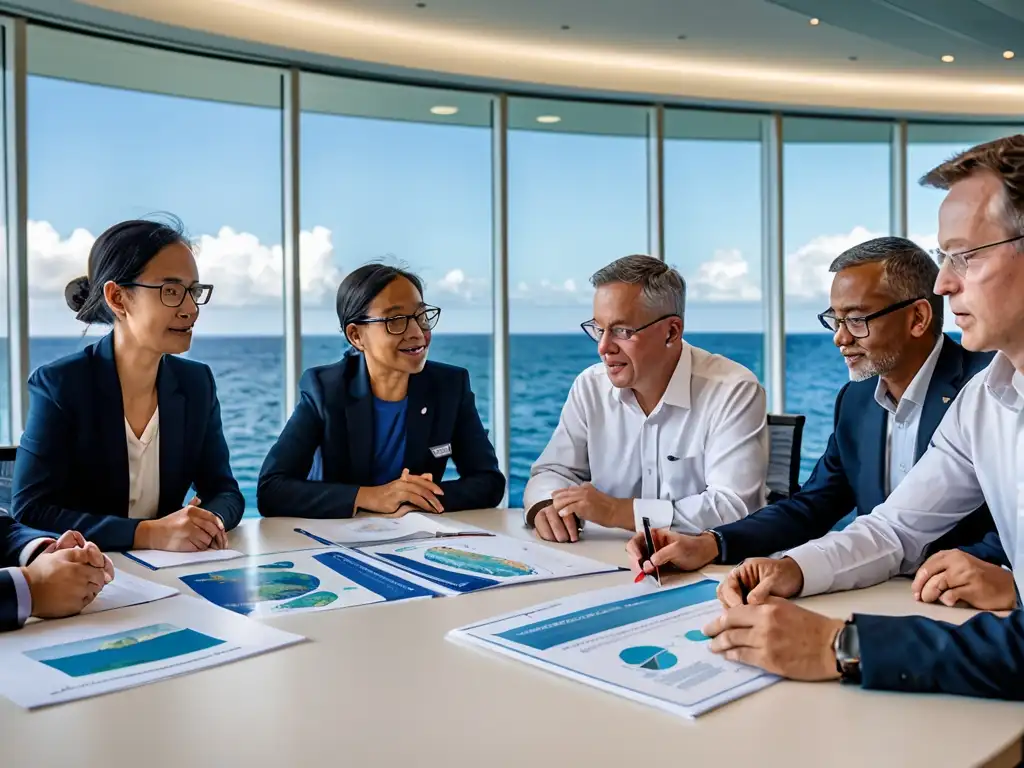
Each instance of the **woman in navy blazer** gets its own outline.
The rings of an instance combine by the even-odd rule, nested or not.
[[[306,370],[300,382],[300,401],[260,470],[257,498],[260,513],[265,516],[295,516],[311,518],[346,518],[358,511],[400,515],[411,510],[438,512],[495,507],[504,496],[505,480],[476,409],[466,369],[427,361],[427,350],[441,310],[424,304],[419,277],[383,264],[369,264],[350,273],[338,288],[337,309],[340,325],[351,347],[339,362]],[[449,458],[453,459],[460,479],[441,482]]]
[[[199,307],[209,301],[213,286],[199,283],[196,261],[179,225],[135,220],[114,225],[96,240],[89,255],[89,276],[72,281],[64,294],[80,322],[113,324],[113,332],[79,352],[37,369],[29,379],[29,414],[17,453],[12,492],[12,515],[27,525],[58,533],[76,529],[104,550],[155,549],[187,551],[226,547],[225,531],[237,526],[245,503],[231,471],[213,375],[207,365],[174,356],[189,349]],[[197,495],[184,503],[191,486]]]

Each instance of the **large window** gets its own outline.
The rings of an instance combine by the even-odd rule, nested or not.
[[[647,200],[647,109],[528,99],[512,99],[509,106],[508,165],[509,169],[511,444],[510,505],[519,507],[531,466],[550,438],[573,380],[585,368],[599,361],[595,343],[586,337],[578,325],[592,317],[591,273],[619,257],[648,251]]]
[[[302,225],[300,265],[304,367],[337,361],[346,345],[335,310],[335,293],[344,274],[369,261],[382,261],[410,269],[424,280],[425,301],[442,308],[429,358],[468,368],[479,414],[487,429],[490,425],[492,338],[492,172],[491,97],[303,74],[301,140]]]
[[[784,120],[783,205],[785,256],[786,350],[786,411],[806,415],[800,478],[805,479],[825,448],[832,431],[835,395],[848,379],[848,371],[833,344],[833,336],[819,325],[815,315],[828,307],[831,282],[830,263],[839,253],[860,242],[890,233],[891,163],[891,123],[794,118]]]
[[[179,217],[198,246],[197,259],[202,280],[216,285],[212,303],[203,308],[189,357],[209,363],[216,377],[233,469],[253,514],[257,475],[265,454],[281,428],[283,387],[281,215],[281,142],[280,75],[277,71],[110,42],[32,26],[28,38],[28,82],[30,354],[32,368],[83,347],[108,329],[90,329],[88,338],[64,302],[64,285],[87,270],[87,254],[96,235],[120,220],[168,212]]]
[[[666,113],[664,150],[666,261],[680,269],[687,281],[688,294],[685,336],[690,343],[730,358],[749,368],[763,381],[763,338],[762,269],[761,148],[762,116],[704,111],[674,110]]]

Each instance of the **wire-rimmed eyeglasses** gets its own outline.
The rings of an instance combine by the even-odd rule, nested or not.
[[[955,253],[949,253],[937,248],[929,251],[941,269],[948,260],[954,272],[962,277],[967,275],[970,260],[980,251],[990,248],[1018,241],[1024,238],[1024,233],[1013,237],[979,246]]]

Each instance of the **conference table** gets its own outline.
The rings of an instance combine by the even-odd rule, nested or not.
[[[1015,766],[1021,760],[1024,708],[1017,704],[941,695],[912,695],[869,691],[836,683],[800,683],[784,681],[690,721],[493,654],[449,641],[445,635],[455,627],[575,592],[628,583],[629,573],[618,572],[552,582],[514,586],[450,598],[411,601],[265,619],[268,624],[305,636],[309,641],[231,664],[108,695],[28,712],[0,697],[0,766],[298,766],[648,766],[710,765],[785,766],[891,766],[910,767]],[[868,589],[801,600],[804,606],[840,618],[856,612],[923,615],[960,623],[973,611],[916,603],[904,578]],[[250,555],[309,548],[310,540],[293,530],[299,520],[247,518],[230,536],[230,545]],[[616,565],[626,565],[625,533],[590,527],[578,544],[555,545]],[[512,537],[531,537],[518,510],[487,510],[451,516]],[[117,568],[189,591],[170,568],[153,572],[122,556],[113,555]],[[727,569],[713,566],[703,574],[719,578]]]

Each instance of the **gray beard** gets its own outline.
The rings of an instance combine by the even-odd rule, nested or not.
[[[870,360],[862,367],[855,369],[850,369],[849,374],[850,380],[854,382],[863,381],[876,376],[884,376],[894,370],[898,362],[898,356],[894,353]]]

